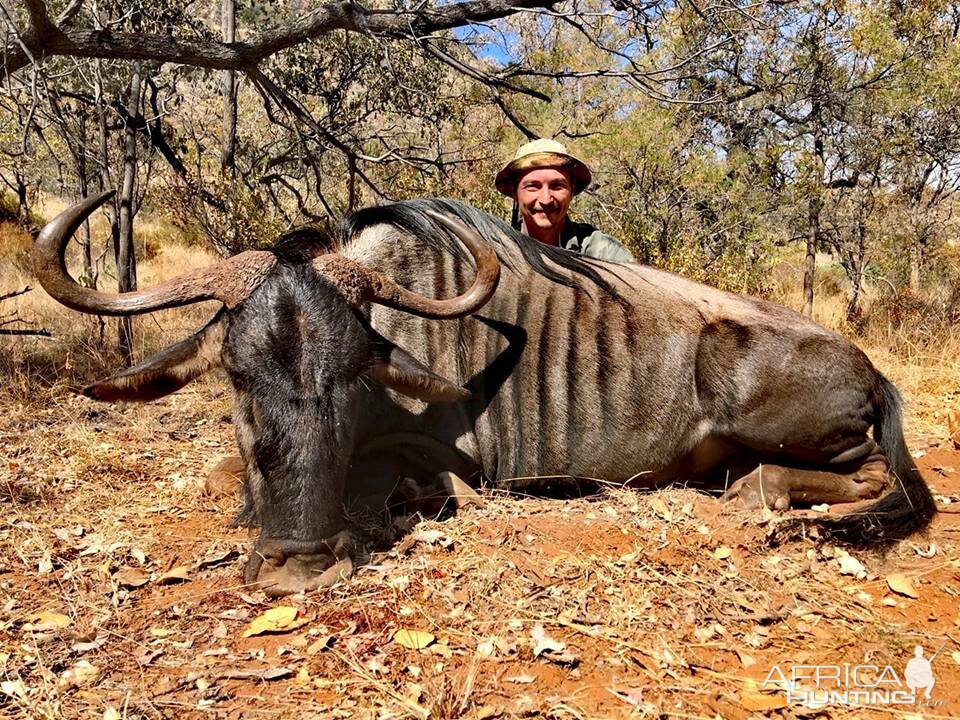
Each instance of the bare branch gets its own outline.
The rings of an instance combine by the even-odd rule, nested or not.
[[[0,302],[4,301],[11,298],[19,296],[31,291],[33,289],[29,286],[25,286],[22,290],[17,291],[13,291],[0,295]]]
[[[0,327],[0,336],[29,336],[52,337],[52,334],[47,330],[43,328],[33,329],[11,329]]]
[[[28,0],[31,22],[29,29],[19,35],[24,47],[6,47],[4,58],[4,74],[8,75],[28,64],[30,52],[40,61],[46,57],[63,56],[169,62],[211,69],[248,71],[264,59],[278,52],[337,30],[343,30],[384,37],[416,39],[431,33],[507,16],[521,9],[550,8],[559,0],[475,0],[422,10],[371,10],[358,3],[346,0],[328,3],[290,23],[262,33],[251,41],[234,43],[175,38],[168,35],[112,31],[104,29],[64,29],[51,24],[41,0]]]

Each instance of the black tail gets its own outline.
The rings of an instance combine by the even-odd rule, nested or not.
[[[896,484],[894,488],[871,505],[856,512],[831,518],[827,517],[816,520],[816,526],[831,540],[857,546],[880,545],[903,539],[926,526],[936,513],[935,502],[909,452],[904,439],[901,416],[901,398],[895,386],[881,374],[877,373],[880,416],[875,425],[874,437],[887,459]]]

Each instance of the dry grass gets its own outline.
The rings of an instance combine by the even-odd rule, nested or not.
[[[837,283],[836,274],[832,272],[816,290],[813,317],[823,325],[844,335],[863,349],[875,365],[897,385],[906,399],[906,425],[913,436],[946,438],[946,418],[948,411],[960,408],[960,327],[944,320],[932,320],[917,313],[892,320],[876,289],[868,290],[865,301],[866,326],[857,333],[846,321],[847,299],[844,288]],[[802,307],[802,291],[799,284],[799,269],[789,265],[777,275],[771,298],[789,307],[798,308]]]
[[[888,717],[919,712],[782,707],[782,694],[761,692],[760,684],[773,663],[890,663],[899,673],[917,642],[930,649],[949,643],[935,666],[942,705],[922,710],[925,717],[955,717],[960,710],[960,674],[956,660],[960,583],[956,515],[943,513],[927,537],[902,544],[886,555],[858,553],[865,576],[841,575],[837,549],[802,540],[771,549],[767,542],[769,519],[680,488],[648,494],[609,490],[597,498],[566,501],[521,499],[488,492],[486,504],[443,521],[428,519],[394,545],[376,552],[353,580],[338,588],[277,602],[240,584],[240,568],[252,534],[229,527],[236,500],[206,498],[198,489],[210,468],[233,448],[228,390],[221,378],[208,378],[156,403],[139,406],[95,405],[70,391],[116,365],[109,345],[97,342],[97,321],[64,311],[38,291],[17,299],[19,311],[55,331],[55,339],[6,340],[0,364],[0,542],[5,550],[0,566],[0,716],[65,718],[294,717],[421,718],[798,717]],[[941,415],[960,393],[955,336],[937,346],[913,347],[871,335],[866,351],[906,392],[921,460],[943,501],[960,502],[960,454],[933,447],[945,439]],[[184,336],[210,316],[211,308],[194,308],[137,321],[145,352]],[[173,247],[141,266],[143,285],[209,260],[199,250]],[[305,625],[277,635],[242,637],[249,622],[269,606],[296,606]],[[423,650],[405,649],[392,640],[401,627],[429,632],[435,639]],[[918,600],[892,593],[885,580],[894,571],[912,576]],[[0,278],[0,288],[21,286],[29,279],[7,265]],[[563,648],[536,654],[536,626]],[[819,310],[827,320],[843,300],[821,299]],[[63,614],[59,628],[40,612]]]

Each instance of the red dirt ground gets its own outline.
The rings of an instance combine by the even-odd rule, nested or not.
[[[316,717],[423,718],[815,717],[960,716],[960,555],[960,451],[921,442],[918,462],[940,501],[941,511],[928,532],[886,553],[852,553],[865,565],[863,577],[840,574],[839,551],[802,539],[771,549],[765,519],[684,489],[644,495],[616,490],[593,500],[538,500],[498,497],[442,522],[426,521],[339,587],[276,602],[242,585],[241,568],[252,534],[229,526],[235,502],[200,496],[197,482],[231,446],[229,425],[189,398],[143,409],[96,410],[78,418],[71,398],[76,433],[63,436],[58,408],[27,423],[8,416],[4,435],[4,518],[0,539],[7,551],[0,572],[0,664],[3,674],[0,714],[7,717],[176,718]],[[944,644],[934,663],[936,706],[863,709],[785,705],[782,692],[759,687],[774,664],[890,664],[900,676],[917,643],[930,654]],[[276,605],[297,608],[299,627],[271,635],[242,636],[252,619]],[[431,633],[435,639],[422,650],[404,648],[393,639],[401,627]],[[895,593],[888,582],[896,572],[911,578],[917,598]],[[92,441],[102,445],[100,457],[80,457],[76,448]],[[537,625],[555,649],[536,653]],[[44,626],[43,611],[62,614],[61,627]]]

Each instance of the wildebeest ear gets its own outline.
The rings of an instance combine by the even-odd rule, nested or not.
[[[219,365],[226,324],[225,311],[221,310],[206,326],[194,335],[151,356],[139,364],[84,388],[82,393],[91,398],[104,401],[147,401],[160,398],[178,390],[207,371]]]
[[[400,393],[410,397],[428,402],[450,402],[470,399],[471,393],[430,370],[408,352],[371,330],[374,347],[374,364],[367,374],[372,378]]]

